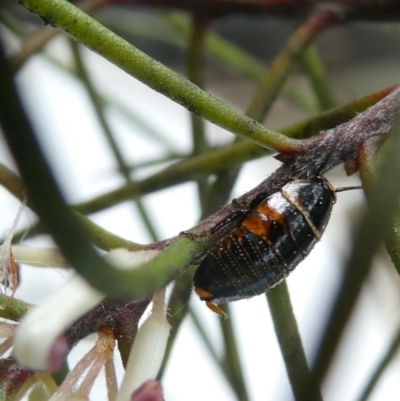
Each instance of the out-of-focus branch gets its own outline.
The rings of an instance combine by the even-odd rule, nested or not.
[[[294,397],[298,401],[305,389],[305,385],[311,376],[302,341],[300,336],[296,319],[291,303],[289,292],[286,281],[285,281],[265,294],[267,298],[277,338],[285,364],[287,373]],[[315,400],[322,401],[322,397],[317,388]]]
[[[181,9],[190,11],[203,10],[207,8],[208,12],[216,16],[234,13],[257,15],[263,14],[273,16],[288,18],[305,18],[314,8],[328,5],[341,10],[344,18],[349,20],[372,21],[395,21],[400,19],[400,5],[398,0],[284,0],[254,0],[250,1],[246,0],[114,0],[114,3],[139,5],[142,6]]]
[[[391,220],[398,207],[398,198],[400,194],[400,188],[397,175],[392,173],[400,170],[400,159],[397,152],[400,147],[400,128],[397,115],[399,108],[398,106],[392,110],[393,114],[391,119],[392,136],[388,138],[391,142],[387,149],[376,185],[369,201],[369,211],[360,222],[354,241],[351,254],[346,264],[342,284],[337,295],[328,323],[324,331],[312,372],[312,376],[304,393],[301,400],[313,401],[317,399],[317,390],[327,373],[343,332],[360,293],[362,284],[370,269],[372,259],[378,247],[389,230]],[[376,132],[376,135],[368,136],[371,141],[380,136],[378,131],[374,131],[379,127],[375,125],[377,114],[372,114],[368,120],[365,128]]]
[[[42,48],[55,36],[60,32],[51,27],[45,27],[39,29],[24,40],[21,48],[18,52],[11,56],[11,62],[16,73],[31,56]],[[111,1],[107,0],[82,0],[75,5],[81,9],[81,10],[89,14],[93,13],[96,10],[106,5]]]

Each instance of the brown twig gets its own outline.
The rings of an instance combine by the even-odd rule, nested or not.
[[[194,233],[205,233],[221,221],[237,211],[237,203],[251,207],[256,204],[262,199],[279,190],[287,183],[295,179],[299,179],[322,175],[340,164],[356,158],[359,147],[368,139],[380,137],[383,139],[389,133],[400,105],[400,88],[397,88],[385,98],[351,120],[332,129],[326,131],[322,131],[319,135],[303,140],[299,151],[295,153],[282,153],[276,157],[284,164],[259,185],[247,193],[236,199],[234,203],[227,205],[215,214],[204,220],[190,231]]]

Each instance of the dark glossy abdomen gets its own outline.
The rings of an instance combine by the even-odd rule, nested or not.
[[[315,244],[321,237],[328,221],[335,198],[335,191],[324,178],[318,177],[311,180],[298,180],[285,185],[282,190],[271,195],[249,212],[238,228],[234,229],[225,237],[218,241],[201,262],[194,276],[194,286],[201,299],[215,303],[227,302],[247,298],[264,293],[284,279],[309,253]]]

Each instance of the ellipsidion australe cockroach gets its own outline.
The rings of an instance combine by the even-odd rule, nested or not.
[[[328,222],[332,208],[336,200],[336,191],[325,177],[317,176],[312,178],[292,181],[283,186],[280,191],[273,193],[247,212],[237,226],[221,239],[207,252],[197,268],[193,278],[195,291],[211,310],[225,317],[225,313],[217,304],[248,298],[264,293],[282,281],[310,252],[316,243],[320,240]]]

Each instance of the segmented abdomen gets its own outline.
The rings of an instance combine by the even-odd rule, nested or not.
[[[311,180],[296,180],[285,185],[282,190],[271,195],[251,210],[238,227],[234,229],[226,236],[217,242],[201,262],[194,276],[194,286],[201,299],[215,303],[227,302],[251,297],[265,292],[283,280],[309,253],[315,244],[321,237],[329,218],[331,210],[336,198],[334,190],[327,180],[321,177],[317,177]]]

